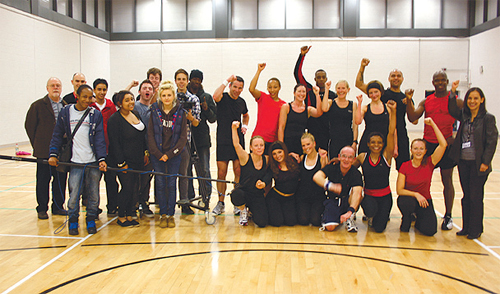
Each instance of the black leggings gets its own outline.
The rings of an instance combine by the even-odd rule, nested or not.
[[[266,196],[266,201],[268,210],[269,220],[269,225],[278,227],[283,225],[292,226],[297,225],[297,216],[296,211],[295,196],[290,196],[286,197],[279,194],[272,188]]]
[[[268,211],[266,206],[266,202],[263,191],[253,192],[238,188],[231,191],[231,201],[235,207],[236,206],[246,205],[252,213],[252,218],[255,224],[260,227],[265,227],[268,223]]]
[[[321,221],[324,208],[323,202],[325,201],[325,197],[314,200],[315,199],[297,199],[296,207],[297,213],[298,224],[305,226],[307,226],[311,223],[314,226],[321,226]]]
[[[136,208],[139,183],[139,174],[130,172],[126,173],[121,172],[117,174],[121,185],[121,189],[118,195],[118,217],[135,216],[136,214]],[[129,164],[129,168],[134,169],[139,169],[142,167],[139,165],[135,165]]]
[[[398,196],[397,203],[399,208],[402,214],[402,218],[401,231],[408,231],[411,225],[411,214],[415,212],[417,219],[416,218],[415,228],[417,229],[423,234],[429,236],[433,236],[437,231],[437,220],[433,205],[432,199],[427,200],[429,204],[426,208],[421,207],[415,197],[408,196]]]
[[[372,222],[372,226],[374,230],[378,233],[383,232],[386,228],[389,218],[393,203],[392,194],[388,194],[388,195],[380,197],[376,197],[368,195],[365,195],[361,203],[364,213],[368,218],[373,218]]]

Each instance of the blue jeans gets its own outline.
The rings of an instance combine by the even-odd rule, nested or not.
[[[96,168],[75,166],[71,166],[69,176],[68,184],[70,197],[68,203],[68,213],[70,222],[77,222],[79,217],[79,211],[80,195],[83,190],[88,199],[87,210],[87,221],[95,220],[98,214],[99,200],[99,183],[101,176],[101,171]],[[97,166],[97,163],[91,163],[89,165]]]
[[[206,147],[197,148],[199,159],[197,162],[192,163],[194,166],[196,171],[197,177],[211,178],[210,169],[209,162],[210,164],[210,149],[207,145]],[[199,188],[199,195],[210,197],[212,190],[210,182],[205,180],[198,180]],[[190,199],[194,198],[195,194],[193,186],[193,180],[189,180],[188,197]],[[191,167],[188,167],[188,176],[193,176],[192,169]]]
[[[156,181],[156,192],[157,198],[160,208],[160,215],[165,214],[170,216],[175,214],[176,195],[176,185],[177,177],[173,176],[165,176],[155,175]],[[181,156],[179,155],[175,157],[167,160],[167,162],[160,161],[152,155],[151,158],[155,172],[158,172],[172,174],[178,174],[181,161]],[[168,198],[166,197],[168,192]]]

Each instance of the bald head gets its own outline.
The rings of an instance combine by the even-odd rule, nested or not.
[[[389,73],[389,77],[388,79],[390,83],[390,87],[392,91],[399,92],[400,92],[400,87],[402,83],[404,80],[402,72],[398,69],[394,69]]]
[[[86,84],[86,78],[84,74],[79,72],[78,72],[74,74],[72,79],[71,82],[74,88],[74,92],[76,92],[80,86]]]
[[[56,102],[59,102],[62,89],[62,85],[61,81],[57,78],[55,77],[51,77],[47,82],[46,88],[48,93],[49,98]]]
[[[436,71],[433,75],[433,79],[434,79],[438,76],[442,76],[446,79],[448,79],[446,72],[442,70],[438,70],[440,71]]]

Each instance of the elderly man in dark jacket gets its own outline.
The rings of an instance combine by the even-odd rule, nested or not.
[[[61,97],[62,84],[58,78],[52,77],[47,82],[47,88],[48,94],[44,97],[35,101],[29,109],[26,116],[25,127],[29,139],[34,151],[34,155],[37,159],[36,184],[37,211],[39,219],[49,219],[47,214],[49,199],[49,184],[52,177],[52,215],[66,215],[67,213],[63,207],[65,199],[66,182],[67,174],[58,172],[54,169],[56,168],[42,162],[49,158],[49,146],[53,131],[59,111],[62,109],[63,105]]]

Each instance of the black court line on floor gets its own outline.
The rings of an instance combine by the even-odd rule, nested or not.
[[[460,254],[484,256],[490,256],[486,253],[471,252],[451,250],[437,249],[432,249],[408,247],[401,247],[373,245],[348,244],[336,243],[315,243],[293,242],[262,242],[254,241],[250,242],[242,241],[224,241],[220,242],[200,241],[181,241],[179,242],[157,241],[153,243],[156,245],[168,245],[170,244],[175,245],[198,244],[243,244],[276,245],[299,245],[322,246],[354,247],[365,248],[391,249],[404,250],[423,251],[434,252],[455,253]],[[130,242],[126,243],[111,243],[89,244],[82,244],[81,247],[117,246],[143,245],[147,245],[154,244],[151,242]]]
[[[67,248],[67,245],[59,245],[55,246],[45,246],[37,247],[19,248],[1,249],[0,248],[0,252],[18,251],[36,250],[45,249],[54,249],[63,248]]]
[[[237,249],[235,250],[205,251],[201,252],[196,252],[174,255],[141,260],[129,263],[122,264],[97,271],[72,279],[40,292],[42,294],[49,293],[65,286],[78,281],[98,274],[128,266],[154,261],[173,258],[212,254],[214,254],[244,252],[284,252],[305,253],[322,254],[356,258],[386,263],[406,267],[425,272],[433,274],[459,282],[470,286],[488,293],[497,293],[486,288],[464,280],[442,273],[419,267],[408,264],[376,258],[347,254],[316,251],[300,250],[278,249]]]

